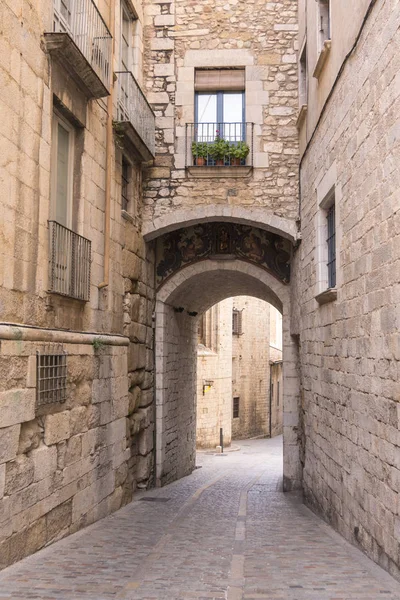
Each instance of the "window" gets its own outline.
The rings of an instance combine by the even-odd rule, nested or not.
[[[233,418],[235,419],[239,418],[240,406],[240,397],[234,397],[233,400]]]
[[[242,326],[242,311],[241,311],[237,309],[233,309],[232,316],[232,333],[236,335],[240,335],[243,333]]]
[[[54,349],[46,349],[44,354],[37,352],[37,394],[36,403],[38,407],[41,406],[56,403],[62,403],[66,401],[67,369],[67,365],[66,354],[62,348],[55,347]]]
[[[51,218],[58,223],[68,228],[71,228],[72,216],[73,181],[74,148],[75,134],[74,127],[62,118],[56,112],[53,117],[52,144],[52,154],[51,211]]]
[[[307,47],[305,43],[300,56],[299,67],[299,103],[300,107],[306,106],[308,102],[307,99],[308,85],[307,62]]]
[[[336,289],[337,281],[337,254],[336,250],[337,240],[337,211],[336,198],[340,191],[337,192],[335,185],[329,189],[328,185],[335,175],[335,169],[331,169],[320,185],[317,189],[317,194],[322,200],[318,199],[319,201],[316,224],[317,241],[316,248],[317,282],[316,280],[316,301],[322,304],[336,299],[337,295]]]
[[[240,141],[245,139],[245,98],[244,94],[245,86],[245,73],[243,69],[217,69],[212,70],[198,69],[195,73],[195,89],[196,93],[195,118],[198,128],[198,141],[213,142],[217,135],[229,141]]]
[[[131,207],[132,183],[132,166],[123,155],[122,162],[121,185],[121,204],[122,210],[128,212]]]
[[[281,405],[280,404],[280,383],[278,380],[277,385],[277,406]]]
[[[132,51],[132,32],[133,20],[131,12],[127,6],[126,2],[121,2],[121,71],[130,71],[132,64],[133,60]]]
[[[335,211],[335,205],[334,201],[327,211],[326,219],[327,221],[327,243],[328,259],[327,263],[328,273],[328,288],[335,288],[336,284],[336,234]]]
[[[54,0],[53,19],[53,32],[66,32],[70,31],[72,23],[72,0]]]
[[[330,9],[330,0],[318,0],[318,25],[319,47],[319,51],[321,51],[326,41],[331,39],[331,32]]]

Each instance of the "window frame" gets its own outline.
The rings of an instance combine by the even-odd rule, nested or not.
[[[136,214],[136,210],[135,201],[133,190],[134,181],[133,180],[134,172],[134,168],[132,163],[125,154],[122,154],[121,165],[121,211],[126,214],[133,216]],[[124,163],[128,168],[128,179],[126,180],[126,195],[124,196]],[[124,201],[126,202],[126,206],[124,206]]]
[[[128,0],[121,0],[120,9],[120,58],[119,62],[121,71],[134,72],[135,58],[134,54],[137,49],[134,41],[135,33],[134,29],[139,17],[134,12],[133,8]],[[124,65],[123,59],[124,35],[123,31],[124,13],[128,18],[129,23],[128,42],[128,58],[127,63],[129,64]]]
[[[235,419],[239,419],[240,417],[240,396],[235,396],[233,397],[232,414],[232,418]]]
[[[242,117],[241,121],[236,121],[235,123],[242,123],[242,140],[245,141],[246,133],[245,129],[246,117],[245,90],[241,91],[232,91],[216,90],[214,91],[195,91],[195,105],[194,118],[196,125],[201,124],[199,121],[199,104],[198,100],[200,96],[205,96],[216,95],[217,99],[216,106],[216,122],[210,121],[210,123],[214,123],[217,125],[225,125],[224,116],[224,95],[242,95]]]
[[[51,182],[50,205],[50,219],[53,220],[66,227],[72,230],[73,201],[74,179],[75,143],[76,134],[75,127],[68,121],[56,110],[53,111],[52,126],[51,168]],[[58,172],[58,129],[60,125],[69,133],[67,177],[67,208],[66,223],[62,223],[56,219],[57,213],[57,194]]]
[[[238,336],[243,335],[243,308],[242,310],[234,308],[233,307],[232,314],[232,334]],[[235,325],[235,317],[237,317],[237,322]]]
[[[323,50],[325,42],[330,41],[332,32],[331,30],[332,26],[331,11],[331,4],[330,0],[318,0],[317,7],[317,45],[318,55]],[[327,27],[328,31],[326,32],[321,26],[321,21],[324,17],[322,11],[323,5],[327,5],[326,14],[327,12]]]

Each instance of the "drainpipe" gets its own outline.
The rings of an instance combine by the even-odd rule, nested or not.
[[[109,16],[110,22],[110,31],[112,36],[111,67],[111,73],[110,94],[107,99],[107,117],[106,140],[106,176],[105,199],[105,215],[104,238],[104,280],[99,285],[100,290],[101,289],[109,286],[110,256],[111,216],[111,193],[112,171],[112,157],[113,135],[113,110],[114,88],[114,70],[115,36],[115,2],[111,0]]]

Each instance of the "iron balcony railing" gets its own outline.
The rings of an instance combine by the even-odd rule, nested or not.
[[[223,167],[253,166],[253,152],[254,124],[249,122],[219,123],[190,123],[186,124],[186,167],[193,167],[208,166]]]
[[[134,76],[130,71],[120,71],[116,73],[118,81],[117,118],[117,122],[123,123],[127,122],[131,124],[137,134],[145,145],[152,156],[155,157],[155,116],[152,109]]]
[[[58,33],[68,33],[91,66],[105,87],[109,89],[110,85],[112,42],[112,37],[100,13],[93,0],[54,0],[53,32]]]
[[[90,297],[91,248],[91,241],[79,235],[55,221],[49,221],[50,245],[50,280],[49,291],[65,296],[82,300],[88,301]]]

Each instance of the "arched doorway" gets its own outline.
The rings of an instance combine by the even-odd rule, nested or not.
[[[290,261],[290,252],[287,246],[288,240],[267,232],[261,234],[249,227],[245,227],[246,240],[255,238],[255,247],[248,243],[239,247],[228,237],[235,234],[237,239],[243,234],[228,232],[227,246],[220,253],[218,244],[221,239],[226,241],[225,232],[218,229],[220,223],[212,223],[212,233],[203,229],[195,234],[186,230],[183,234],[174,234],[174,239],[162,239],[156,254],[156,265],[159,278],[156,306],[156,481],[160,487],[192,472],[195,466],[196,422],[196,376],[197,320],[199,315],[221,300],[234,296],[247,295],[261,299],[275,306],[283,314],[283,351],[284,457],[284,490],[301,488],[301,467],[299,451],[299,392],[298,355],[296,342],[290,334],[290,286],[285,265]],[[259,253],[257,236],[266,236],[259,245],[264,251]],[[215,241],[215,231],[223,236]],[[208,247],[204,240],[212,240]]]

